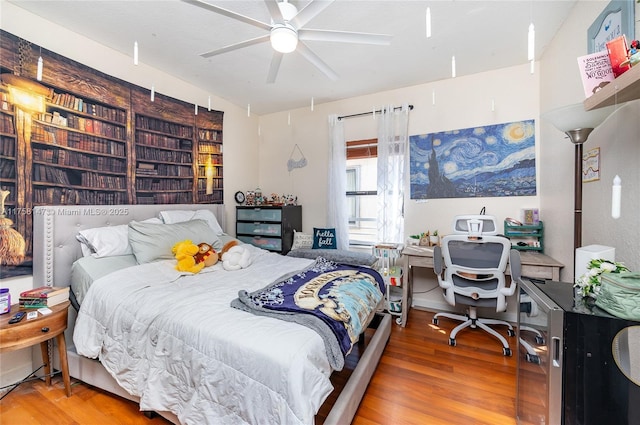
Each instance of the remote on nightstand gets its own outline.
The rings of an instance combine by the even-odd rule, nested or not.
[[[8,323],[10,324],[14,324],[19,322],[25,317],[26,313],[22,311],[18,311],[14,316],[12,316]]]

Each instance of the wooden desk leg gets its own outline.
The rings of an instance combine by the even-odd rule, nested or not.
[[[45,381],[48,387],[51,385],[51,360],[49,357],[48,344],[48,340],[40,343],[42,358],[44,365]]]
[[[69,374],[67,354],[66,347],[66,342],[65,338],[64,333],[60,333],[56,338],[57,339],[59,355],[61,369],[67,397],[71,396],[70,378]]]

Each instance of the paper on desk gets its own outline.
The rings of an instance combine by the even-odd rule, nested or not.
[[[412,245],[408,245],[403,249],[402,253],[408,255],[433,256],[434,247],[428,246]]]

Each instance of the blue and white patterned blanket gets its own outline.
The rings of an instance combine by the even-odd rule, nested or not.
[[[383,297],[385,289],[384,281],[378,272],[372,268],[335,263],[320,257],[310,266],[305,269],[283,277],[262,289],[251,293],[240,291],[237,298],[230,303],[232,307],[253,313],[302,324],[316,331],[323,338],[331,367],[335,370],[341,370],[344,366],[344,359],[349,353]]]

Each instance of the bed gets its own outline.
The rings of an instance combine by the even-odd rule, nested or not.
[[[80,320],[76,329],[77,310],[71,308],[69,327],[66,332],[70,375],[79,380],[139,403],[142,410],[154,411],[175,423],[314,423],[314,416],[332,390],[329,377],[333,370],[323,339],[314,331],[305,326],[248,313],[229,305],[240,290],[256,291],[287,273],[291,275],[314,264],[314,260],[282,256],[247,246],[251,252],[252,264],[241,270],[226,272],[216,265],[192,276],[176,273],[169,258],[133,266],[127,258],[111,272],[97,278],[91,289],[81,294]],[[118,206],[69,206],[35,207],[34,212],[34,283],[59,286],[78,285],[77,271],[72,278],[72,269],[84,258],[81,245],[76,238],[78,232],[108,226],[115,227],[157,219],[162,211],[208,210],[216,218],[222,232],[226,229],[224,205],[122,205]],[[390,335],[391,320],[388,315],[377,312],[372,322],[376,330],[356,367],[324,421],[325,424],[345,424],[351,421]],[[125,337],[110,334],[110,330],[86,311],[92,305],[120,318],[113,328],[125,328],[129,331]],[[185,318],[195,337],[186,343],[177,340],[175,333]],[[141,315],[146,308],[158,314],[152,319],[143,319]],[[122,298],[138,304],[139,309],[123,306]],[[125,352],[125,361],[108,354],[119,350]],[[139,292],[152,286],[159,288],[154,294]],[[223,233],[220,238],[224,244],[230,237]],[[139,354],[131,348],[140,345]],[[91,358],[100,356],[103,363]],[[75,333],[79,345],[73,343]]]

